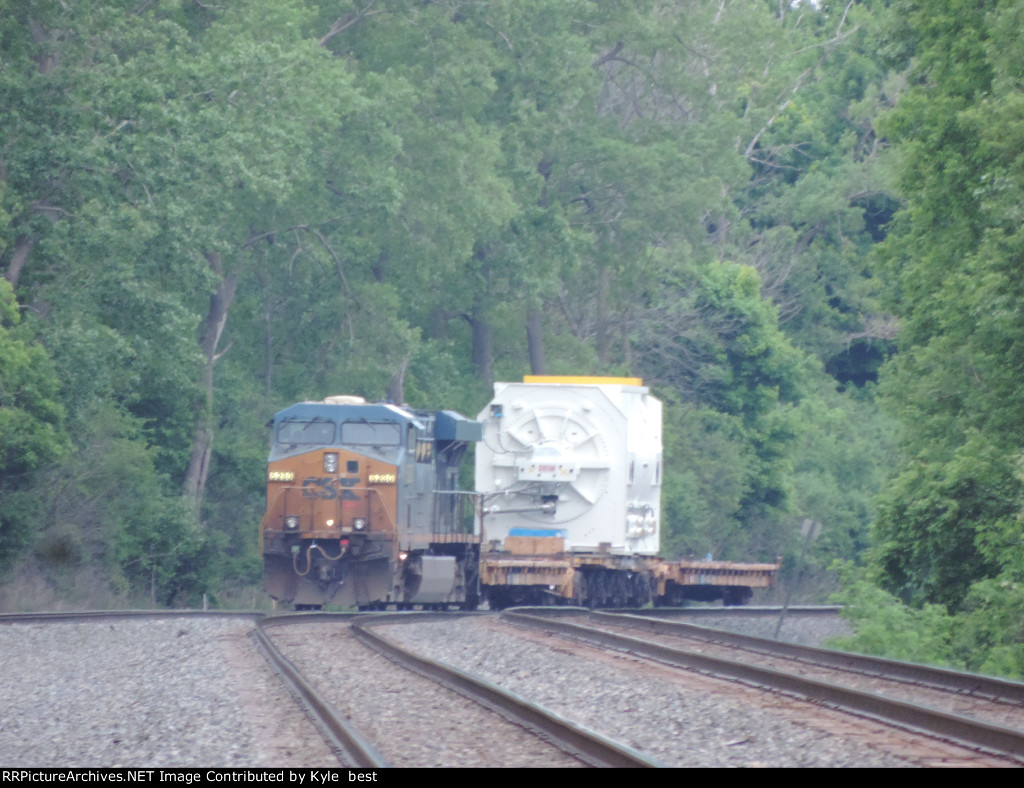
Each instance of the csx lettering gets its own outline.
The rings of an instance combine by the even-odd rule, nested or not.
[[[308,477],[303,480],[303,496],[309,498],[316,498],[324,500],[332,500],[337,499],[355,501],[360,500],[359,496],[349,488],[355,487],[359,482],[358,477],[337,479],[330,477]],[[338,484],[343,489],[337,490]]]

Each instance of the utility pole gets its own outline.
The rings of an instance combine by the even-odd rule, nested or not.
[[[805,519],[802,524],[801,533],[805,538],[797,564],[797,574],[793,583],[787,585],[786,598],[774,632],[774,639],[778,639],[790,602],[793,587],[799,582],[803,573],[805,556],[808,545],[820,535],[822,528],[822,523],[809,519]]]

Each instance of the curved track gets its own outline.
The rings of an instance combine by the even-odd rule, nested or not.
[[[790,644],[632,614],[616,614],[566,610],[524,609],[503,612],[505,620],[655,661],[792,694],[837,708],[936,736],[955,743],[1024,761],[1024,685],[1016,682]],[[972,714],[943,710],[909,699],[923,685],[930,693],[941,692],[959,698],[970,695]],[[914,689],[898,699],[891,689],[871,691],[859,688],[848,677],[853,673]],[[978,718],[981,714],[994,719],[1005,718],[1009,709],[1009,718],[1017,721],[1013,727]],[[811,663],[817,668],[815,677],[807,668]]]
[[[249,634],[279,678],[306,712],[338,759],[339,765],[361,768],[382,768],[394,763],[331,702],[332,696],[325,692],[320,669],[307,666],[305,674],[290,657],[290,648],[282,648],[269,633],[280,633],[279,641],[314,641],[329,636],[332,628],[355,632],[359,641],[373,650],[377,661],[368,653],[362,657],[362,673],[349,666],[340,654],[332,667],[350,671],[347,680],[358,680],[369,672],[384,672],[380,654],[404,667],[389,667],[389,671],[414,672],[434,682],[471,700],[463,703],[483,706],[495,721],[494,712],[502,716],[501,725],[519,729],[519,733],[495,733],[499,739],[523,738],[542,739],[526,749],[534,753],[546,748],[560,752],[564,762],[546,755],[530,756],[525,765],[578,765],[628,767],[661,765],[624,746],[606,739],[520,698],[431,660],[421,658],[374,631],[374,625],[424,621],[448,615],[414,613],[381,615],[308,613],[265,616],[255,613],[184,611],[95,611],[74,613],[41,613],[0,616],[0,625],[27,624],[90,623],[98,626],[121,619],[179,619],[212,617],[249,619],[256,624]],[[371,693],[365,707],[371,712],[394,703],[386,688]],[[439,731],[428,724],[418,727],[427,749],[438,749]],[[404,698],[414,704],[422,702],[422,684]],[[467,733],[471,736],[493,726],[493,722],[479,723]],[[473,748],[462,729],[459,747]],[[443,714],[452,710],[451,700],[441,707]],[[505,764],[503,750],[495,764]],[[445,722],[435,712],[434,723]],[[416,765],[415,761],[403,761],[400,765]],[[168,728],[173,731],[175,723],[169,719]],[[279,706],[272,714],[284,712]],[[463,711],[463,722],[470,717]]]
[[[575,723],[521,697],[438,661],[419,656],[391,639],[374,631],[374,625],[394,625],[401,622],[394,616],[377,616],[354,622],[352,626],[361,641],[407,668],[427,677],[492,710],[550,742],[565,752],[591,766],[619,768],[630,767],[657,767],[663,765],[634,749],[613,741]],[[406,622],[421,622],[425,620],[423,614],[405,617]]]
[[[378,628],[443,619],[454,625],[459,614],[294,614],[265,616],[255,613],[181,611],[88,612],[0,615],[0,625],[20,623],[97,622],[113,619],[231,617],[248,619],[256,624],[250,635],[274,664],[280,678],[301,701],[342,765],[366,768],[418,764],[383,756],[371,740],[394,737],[393,718],[382,715],[383,710],[395,711],[401,704],[421,705],[432,681],[465,697],[504,718],[511,734],[494,732],[494,738],[532,737],[569,755],[579,765],[612,766],[656,766],[662,764],[482,680],[411,652]],[[627,614],[546,608],[505,612],[502,618],[636,656],[767,687],[914,730],[978,750],[1024,760],[1024,684],[974,675],[788,644],[706,628],[633,611]],[[434,701],[416,735],[441,759],[440,727],[450,727],[467,747],[493,722],[470,722],[470,713],[454,711],[455,700]],[[366,717],[354,724],[340,704],[331,701],[352,694],[351,678],[388,672],[383,684],[365,688]],[[431,681],[419,684],[400,677],[411,675],[369,653],[364,646]],[[314,644],[308,655],[297,660],[283,644]],[[343,641],[363,653],[349,664],[349,652],[335,651]],[[925,703],[894,696],[903,694],[933,693]],[[951,707],[971,706],[969,711],[949,711],[937,697],[946,697]],[[380,727],[353,730],[378,715]],[[535,743],[526,763],[536,765],[540,743]],[[864,682],[884,682],[891,686],[865,689]],[[487,765],[511,763],[500,755]],[[461,719],[461,734],[448,722]],[[275,717],[284,711],[280,705],[267,713]],[[325,700],[324,685],[336,693]],[[235,638],[244,645],[244,630]]]
[[[271,670],[250,637],[259,614],[187,611],[108,611],[80,613],[0,615],[0,658],[5,664],[4,723],[0,728],[0,761],[20,766],[137,767],[302,767],[339,766],[338,760]]]
[[[296,614],[260,618],[254,631],[254,636],[269,663],[314,721],[323,736],[333,748],[343,754],[342,759],[345,764],[357,768],[383,768],[391,765],[377,749],[337,711],[306,679],[299,670],[274,643],[266,633],[269,628],[299,623],[307,623],[312,616],[322,621],[351,621],[355,616],[351,614]]]

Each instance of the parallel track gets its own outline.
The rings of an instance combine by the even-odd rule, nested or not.
[[[976,719],[785,671],[756,665],[750,660],[740,661],[661,644],[565,620],[570,611],[528,610],[507,610],[501,615],[507,621],[543,630],[576,640],[622,651],[651,660],[789,693],[834,707],[934,735],[944,739],[1024,761],[1024,731],[980,721]],[[864,673],[870,664],[878,674],[892,679],[897,670],[910,681],[1004,699],[1024,697],[1024,686],[1017,683],[914,665],[798,646],[673,622],[654,621],[640,616],[602,613],[589,613],[593,622],[636,625],[647,629],[692,637],[695,630],[703,630],[702,639],[741,644],[744,648],[805,661],[813,654],[819,659]]]
[[[333,709],[326,703],[268,637],[265,630],[270,627],[298,623],[307,623],[312,615],[319,621],[352,620],[353,614],[288,614],[269,616],[255,612],[165,610],[161,611],[99,611],[7,614],[0,616],[0,625],[20,623],[67,623],[124,619],[161,618],[237,617],[250,618],[256,625],[251,635],[273,670],[309,715],[321,734],[346,766],[358,768],[379,768],[391,766],[376,750]]]
[[[329,704],[266,634],[268,629],[299,624],[329,624],[342,622],[351,625],[358,638],[373,649],[407,668],[465,696],[524,728],[587,765],[603,767],[656,767],[661,765],[636,751],[599,735],[495,686],[432,660],[419,657],[373,630],[374,625],[393,625],[405,622],[416,622],[454,615],[414,613],[374,615],[358,614],[304,613],[265,616],[258,613],[215,611],[89,611],[85,612],[12,614],[0,616],[0,625],[18,623],[59,623],[139,618],[248,617],[256,623],[252,637],[272,668],[307,712],[344,765],[356,768],[384,768],[391,765],[371,743]]]
[[[367,617],[353,623],[352,627],[358,638],[368,646],[396,661],[403,666],[433,680],[532,731],[565,752],[592,766],[618,768],[643,767],[658,767],[664,765],[633,749],[598,734],[525,699],[483,680],[434,660],[419,656],[388,638],[373,630],[374,626],[421,622],[435,616],[415,614],[408,616],[387,615]]]
[[[812,664],[891,679],[896,679],[957,693],[992,699],[1000,702],[1024,705],[1024,683],[1000,678],[907,662],[779,641],[702,626],[676,620],[668,621],[633,611],[629,613],[592,612],[589,617],[596,622],[618,626],[625,625],[653,633],[690,638],[739,648],[767,655],[784,657]]]
[[[291,624],[347,623],[362,642],[400,664],[505,716],[585,763],[597,766],[655,766],[662,765],[482,680],[414,654],[374,630],[378,627],[452,616],[441,614],[332,614],[314,613],[273,615],[211,611],[96,611],[81,613],[10,614],[0,617],[0,625],[15,623],[46,623],[144,617],[249,617],[257,624],[252,635],[274,668],[304,706],[345,765],[360,768],[381,768],[389,765],[379,752],[318,694],[266,635],[266,629]],[[1024,761],[1024,732],[830,682],[751,664],[756,659],[724,659],[559,619],[586,611],[549,608],[541,610],[511,610],[502,615],[507,620],[661,662],[776,689],[828,705],[934,735],[940,738]],[[686,637],[766,655],[863,674],[873,673],[966,696],[994,699],[1005,704],[1024,707],[1024,683],[802,646],[664,620],[659,610],[627,613],[590,612],[591,621],[598,626],[639,628],[654,634]]]
[[[268,628],[299,623],[309,623],[311,619],[323,622],[352,621],[356,614],[303,613],[281,615],[263,618],[258,621],[253,636],[273,669],[305,709],[329,744],[340,753],[345,764],[357,768],[384,768],[392,766],[370,742],[366,739],[318,693],[266,634]]]

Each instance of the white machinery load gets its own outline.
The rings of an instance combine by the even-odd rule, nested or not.
[[[662,467],[662,405],[637,378],[541,377],[527,376],[522,383],[495,383],[495,397],[477,418],[483,425],[483,438],[476,448],[476,490],[483,494],[482,515],[485,544],[503,551],[509,537],[562,537],[565,552],[653,556],[660,548],[660,498]]]

